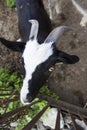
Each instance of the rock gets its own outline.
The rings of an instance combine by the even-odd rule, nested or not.
[[[15,129],[18,124],[17,120],[16,122],[11,122],[10,125],[11,127],[15,127]]]
[[[56,120],[57,118],[57,114],[58,112],[56,108],[51,108],[50,110],[45,113],[45,117],[44,115],[41,120],[44,126],[49,127],[52,129],[55,129]],[[61,114],[60,117],[60,128],[62,129],[64,126],[64,122]]]
[[[82,130],[87,130],[87,126],[84,122],[84,121],[76,119],[75,121],[79,127],[79,130],[81,129]]]
[[[55,69],[51,75],[48,81],[49,81],[48,85],[50,89],[56,93],[59,97],[62,100],[72,104],[77,105],[83,108],[87,101],[87,64],[87,57],[86,59],[87,53],[87,27],[82,28],[79,23],[80,23],[81,17],[82,17],[75,8],[70,0],[61,0],[61,9],[64,14],[65,18],[66,19],[62,21],[64,22],[59,24],[63,25],[67,25],[72,27],[76,29],[71,32],[72,31],[70,31],[64,34],[61,38],[59,42],[60,43],[56,43],[57,47],[62,50],[70,54],[74,54],[79,56],[80,60],[78,63],[71,65],[61,65],[57,64],[55,65]],[[87,2],[86,0],[82,1],[80,0],[79,3],[83,8],[87,8]],[[78,3],[78,0],[77,1]]]

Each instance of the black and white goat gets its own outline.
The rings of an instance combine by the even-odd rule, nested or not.
[[[55,28],[49,35],[49,33],[52,29],[51,23],[47,14],[44,9],[43,2],[42,4],[42,0],[18,0],[16,1],[17,5],[19,20],[19,29],[21,34],[22,40],[22,42],[14,42],[3,39],[5,38],[0,38],[1,43],[2,43],[7,47],[13,50],[14,51],[18,51],[23,53],[22,55],[24,70],[25,68],[25,74],[23,82],[23,85],[20,94],[20,98],[22,103],[25,104],[29,104],[37,95],[39,90],[44,84],[48,78],[47,74],[46,73],[50,67],[54,66],[56,62],[62,62],[68,64],[73,64],[79,61],[79,59],[78,57],[74,55],[70,55],[57,49],[55,43],[56,42],[57,42],[62,34],[63,34],[64,30],[68,29],[70,28],[66,26],[62,26]],[[22,2],[22,6],[21,4]]]

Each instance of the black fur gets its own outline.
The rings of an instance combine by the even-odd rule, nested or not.
[[[38,21],[39,23],[39,29],[38,36],[37,38],[40,44],[43,43],[43,42],[50,32],[51,32],[52,28],[51,22],[47,13],[45,9],[44,10],[44,6],[42,0],[16,0],[16,3],[18,15],[18,22],[19,20],[18,25],[20,34],[22,41],[23,42],[19,42],[9,41],[3,38],[0,38],[0,40],[4,45],[10,49],[12,49],[14,51],[18,51],[22,52],[24,49],[24,47],[26,43],[29,39],[29,35],[31,30],[31,22],[30,24],[29,20],[34,19]]]
[[[23,52],[23,51],[25,47],[25,43],[23,42],[9,41],[3,38],[0,38],[0,42],[6,46],[8,48],[14,51]]]
[[[47,13],[45,9],[44,10],[44,6],[42,0],[16,0],[17,9],[18,13],[19,25],[19,31],[21,35],[22,41],[25,42],[29,40],[29,36],[31,28],[31,23],[29,23],[30,18],[31,19],[34,19],[38,21],[39,23],[39,30],[37,40],[38,38],[39,43],[43,43],[43,42],[50,32],[51,32],[52,28],[51,22]]]

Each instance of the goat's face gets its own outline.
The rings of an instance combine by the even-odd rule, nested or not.
[[[78,57],[74,56],[71,56],[65,53],[58,50],[54,44],[57,38],[58,40],[58,35],[54,33],[57,33],[59,31],[59,28],[57,28],[54,30],[52,32],[42,44],[39,44],[37,40],[37,33],[38,23],[35,21],[30,21],[33,22],[31,30],[31,32],[29,40],[26,44],[22,57],[23,58],[25,73],[25,77],[23,81],[23,84],[20,95],[21,102],[24,104],[28,104],[35,98],[38,93],[39,90],[43,85],[46,81],[48,77],[45,75],[48,69],[54,65],[57,62],[71,63],[71,64],[76,62],[78,61]],[[63,31],[64,29],[64,27],[63,26],[60,30]],[[62,33],[61,31],[60,35]],[[36,33],[35,31],[36,28]]]
[[[23,83],[23,86],[21,92],[21,101],[24,103],[30,102],[34,99],[37,94],[39,89],[44,83],[46,79],[45,74],[45,73],[49,67],[49,65],[47,61],[49,60],[53,53],[52,43],[47,44],[43,43],[44,44],[40,44],[35,40],[31,40],[28,42],[27,43],[25,47],[25,51],[24,49],[23,55],[22,57],[24,62],[25,76]]]

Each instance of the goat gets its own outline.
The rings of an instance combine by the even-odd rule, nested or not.
[[[19,28],[22,38],[22,40],[24,41],[20,42],[9,41],[3,38],[0,38],[1,43],[3,44],[10,49],[14,50],[12,51],[17,51],[22,52],[22,56],[23,64],[25,72],[22,89],[21,88],[20,96],[21,102],[26,105],[32,102],[32,101],[37,95],[39,91],[39,90],[44,84],[48,78],[49,74],[48,76],[46,73],[50,67],[54,66],[56,62],[62,62],[68,64],[73,64],[79,61],[79,59],[78,57],[74,55],[70,55],[62,51],[58,50],[55,44],[55,42],[59,40],[60,36],[63,34],[64,30],[70,29],[70,28],[66,26],[62,26],[55,28],[48,36],[48,33],[51,29],[51,24],[49,19],[47,15],[48,14],[44,15],[45,14],[44,10],[45,11],[42,5],[38,3],[42,3],[41,0],[31,0],[29,1],[30,3],[28,4],[32,5],[32,9],[30,9],[31,8],[29,5],[28,9],[27,7],[24,8],[24,12],[22,11],[21,13],[18,9],[19,13],[19,24],[21,24]],[[31,4],[37,3],[37,6],[42,6],[40,7],[34,8],[35,6]],[[41,16],[41,11],[39,12],[39,9],[43,10],[42,13],[43,19]],[[23,23],[23,27],[25,31],[23,33],[22,27],[22,23]],[[25,13],[26,15],[26,16],[22,19],[22,18],[22,14],[24,16]],[[49,23],[49,30],[47,26],[47,28],[46,29],[46,24],[48,25]],[[22,0],[25,5],[25,1],[27,2],[27,0]],[[27,13],[29,7],[30,12]],[[29,22],[29,26],[28,24],[24,24],[27,22]],[[29,16],[29,21],[26,17]],[[26,34],[27,36],[29,31],[29,36],[26,37]],[[48,19],[48,22],[46,23],[46,19]],[[20,19],[21,19],[23,20],[24,19],[24,23]],[[27,25],[28,27],[29,30],[27,30]],[[17,0],[16,4],[19,1]],[[37,11],[39,14],[36,14]],[[35,11],[31,12],[35,9]],[[33,18],[35,19],[30,19]],[[22,6],[21,8],[23,8]],[[23,36],[24,34],[24,38]],[[27,42],[24,42],[25,41]]]

